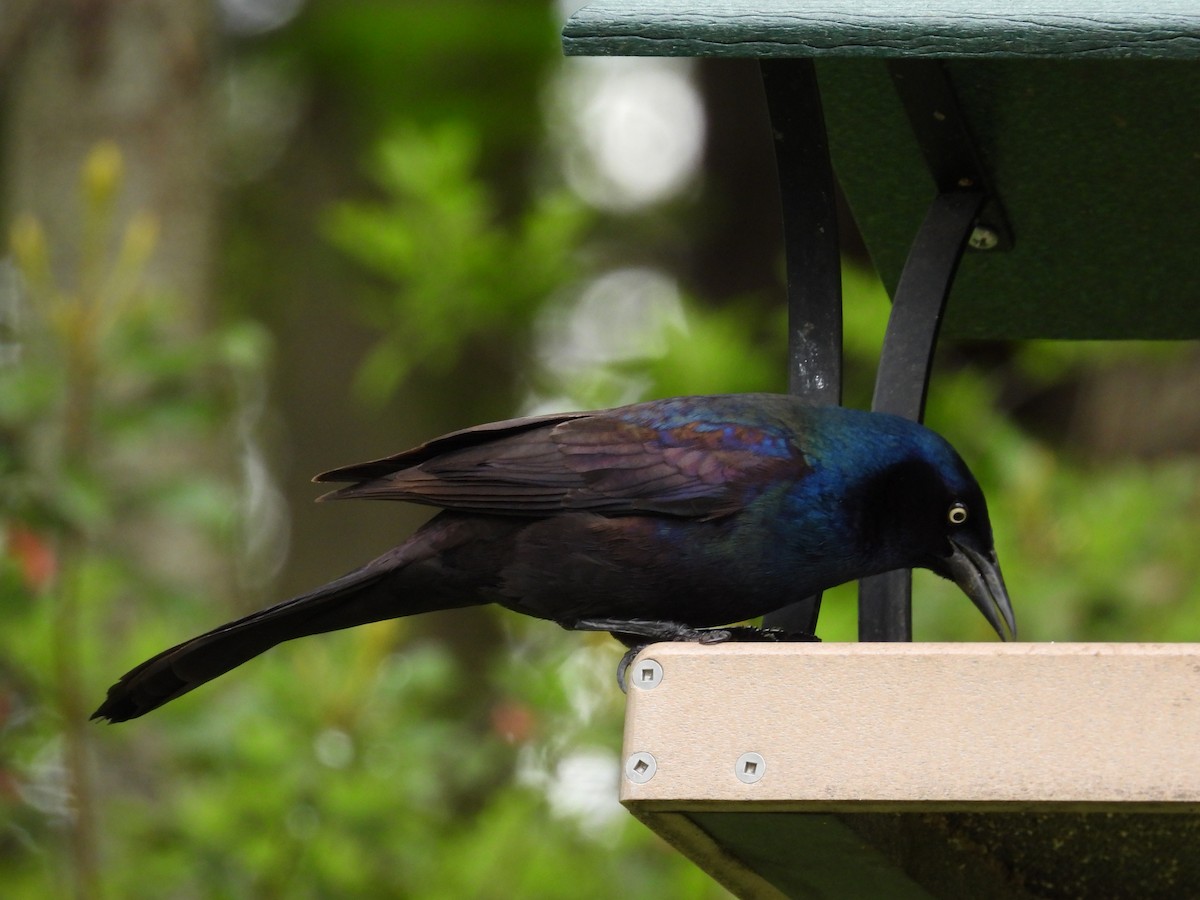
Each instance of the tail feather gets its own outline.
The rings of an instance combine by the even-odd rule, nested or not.
[[[107,697],[90,718],[119,722],[136,718],[237,667],[278,644],[300,637],[342,629],[391,618],[479,602],[467,595],[460,603],[448,602],[446,597],[406,597],[404,570],[414,559],[412,540],[343,577],[313,591],[243,617],[163,651],[128,672],[108,690]]]

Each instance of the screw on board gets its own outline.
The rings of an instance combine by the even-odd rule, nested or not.
[[[744,783],[753,784],[761,780],[765,773],[765,760],[761,755],[755,752],[747,752],[739,756],[735,764],[735,776]]]
[[[646,690],[653,689],[661,683],[663,676],[663,669],[660,663],[652,659],[646,659],[637,663],[633,683],[635,687]]]
[[[657,764],[654,756],[644,751],[639,751],[630,755],[626,762],[625,769],[626,777],[632,782],[638,784],[645,784],[656,774]]]

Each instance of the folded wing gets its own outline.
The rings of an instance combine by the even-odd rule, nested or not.
[[[805,475],[809,466],[780,423],[769,421],[752,424],[703,418],[681,422],[677,416],[653,425],[644,404],[636,417],[621,411],[563,414],[500,422],[452,433],[397,455],[324,473],[314,480],[355,482],[321,499],[366,498],[404,500],[458,511],[517,516],[545,516],[560,512],[585,510],[607,515],[650,513],[711,519],[735,513],[759,486]]]

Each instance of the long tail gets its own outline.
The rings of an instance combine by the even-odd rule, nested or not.
[[[136,666],[108,690],[107,697],[90,718],[121,722],[136,718],[231,670],[280,643],[300,637],[338,630],[386,619],[481,602],[469,594],[450,601],[443,592],[420,590],[422,579],[405,578],[407,566],[435,554],[437,549],[418,536],[354,571],[311,592],[251,614],[172,647]]]

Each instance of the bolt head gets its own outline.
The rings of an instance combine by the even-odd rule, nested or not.
[[[968,244],[972,249],[984,251],[993,249],[999,244],[1000,240],[999,235],[996,230],[986,225],[976,225],[968,239]]]
[[[735,764],[735,774],[739,781],[748,784],[752,784],[761,780],[765,773],[765,760],[761,755],[755,752],[747,752],[739,756]]]
[[[656,758],[648,752],[640,751],[630,755],[626,761],[625,768],[625,774],[628,780],[637,784],[645,784],[653,778],[657,769]]]
[[[649,690],[655,688],[663,681],[663,668],[660,663],[653,659],[642,659],[629,668],[632,673],[632,686],[644,690]]]

